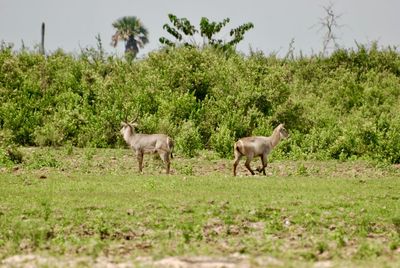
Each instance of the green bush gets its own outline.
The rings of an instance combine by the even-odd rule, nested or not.
[[[193,157],[198,153],[196,152],[202,148],[201,138],[198,129],[192,121],[185,121],[180,128],[180,132],[178,134],[175,139],[176,144],[177,152],[185,156],[189,157]]]
[[[227,158],[232,158],[233,154],[233,145],[235,141],[234,137],[235,135],[231,131],[226,125],[222,125],[216,130],[211,137],[211,148],[216,151],[219,155],[220,157]]]
[[[22,163],[24,160],[24,155],[16,146],[12,145],[5,148],[0,147],[0,167],[4,166],[6,167],[11,166]]]
[[[45,56],[27,50],[15,51],[6,45],[0,47],[0,136],[2,144],[14,144],[18,146],[42,146],[117,147],[124,144],[119,133],[121,121],[137,118],[140,124],[138,131],[144,133],[166,133],[176,140],[177,150],[184,155],[193,156],[198,149],[213,149],[222,157],[231,157],[231,148],[234,141],[244,136],[257,135],[269,136],[279,123],[284,123],[291,134],[289,139],[276,148],[274,157],[297,159],[344,159],[365,158],[391,163],[400,163],[400,117],[400,53],[391,47],[379,49],[375,43],[370,46],[360,45],[355,49],[338,49],[330,57],[314,56],[286,59],[280,59],[273,55],[266,56],[259,52],[246,56],[234,52],[226,54],[211,48],[196,49],[190,48],[177,48],[152,52],[145,58],[129,64],[120,58],[106,55],[93,49],[74,56],[59,50]]]
[[[34,151],[30,159],[27,160],[27,166],[33,169],[36,169],[44,167],[51,167],[56,168],[60,166],[60,164],[55,155],[54,156],[54,151],[48,150],[45,151],[35,152]]]

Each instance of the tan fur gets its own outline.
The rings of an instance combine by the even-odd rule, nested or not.
[[[170,170],[170,157],[173,158],[172,151],[173,151],[174,143],[172,139],[168,136],[164,134],[139,134],[135,132],[135,128],[138,124],[132,123],[133,124],[121,122],[122,128],[120,131],[124,139],[129,146],[134,150],[138,160],[139,167],[139,171],[142,172],[143,164],[143,158],[144,154],[153,153],[158,153],[163,161],[166,165],[166,173],[169,174]]]
[[[280,142],[280,140],[288,137],[288,131],[284,128],[284,124],[280,124],[279,126],[275,128],[271,136],[268,137],[260,136],[245,137],[238,140],[234,145],[234,152],[235,158],[233,166],[233,175],[236,176],[236,170],[241,158],[244,156],[248,157],[245,163],[246,168],[251,172],[252,176],[256,173],[251,169],[250,164],[253,158],[260,156],[261,160],[261,167],[256,170],[261,171],[266,175],[265,170],[267,166],[267,157],[275,146]]]

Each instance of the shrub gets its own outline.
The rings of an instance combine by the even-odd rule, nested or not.
[[[234,137],[235,137],[234,133],[225,125],[221,125],[223,126],[218,127],[211,137],[211,148],[216,151],[219,155],[220,157],[227,158],[232,158],[233,154],[233,145],[235,141]]]
[[[5,149],[1,147],[0,148],[0,167],[5,167],[12,166],[13,164],[13,162],[9,159],[6,149]]]
[[[182,125],[176,138],[175,137],[177,152],[183,154],[183,155],[188,157],[192,157],[196,155],[198,150],[200,150],[203,146],[201,142],[201,138],[198,129],[192,121],[185,121]]]
[[[24,161],[24,157],[23,153],[15,146],[14,145],[4,148],[0,147],[0,167],[3,166],[12,166],[15,164],[19,164],[23,162]]]
[[[9,160],[15,164],[19,164],[23,162],[23,154],[17,147],[13,146],[9,146],[6,150],[6,153]]]
[[[400,163],[399,133],[400,95],[400,53],[391,47],[379,49],[375,44],[368,46],[359,45],[355,50],[339,49],[329,57],[314,56],[289,59],[280,59],[273,55],[266,56],[261,53],[252,53],[249,57],[235,52],[225,54],[208,47],[202,49],[178,48],[152,52],[144,59],[129,63],[118,57],[105,57],[104,51],[89,50],[77,56],[58,50],[44,57],[28,50],[14,52],[10,47],[0,46],[0,142],[5,145],[12,144],[19,146],[61,146],[68,144],[75,146],[114,147],[123,144],[118,131],[121,121],[138,117],[140,121],[139,131],[145,133],[159,132],[168,134],[177,140],[177,150],[184,154],[192,157],[197,149],[208,148],[216,150],[221,157],[230,156],[232,143],[239,138],[251,135],[270,135],[273,128],[279,123],[284,123],[292,135],[289,140],[278,147],[274,156],[295,159],[330,159],[368,158],[389,163]]]

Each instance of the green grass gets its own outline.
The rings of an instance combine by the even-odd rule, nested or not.
[[[83,256],[95,259],[102,256],[107,256],[116,262],[146,256],[159,259],[169,256],[210,256],[217,257],[243,254],[252,259],[268,256],[278,259],[286,266],[309,265],[317,261],[328,261],[336,265],[364,266],[369,265],[394,267],[400,263],[400,186],[399,171],[391,167],[382,167],[362,162],[272,162],[269,168],[270,176],[231,176],[231,160],[217,160],[207,153],[195,159],[175,158],[172,167],[175,174],[168,176],[160,173],[162,165],[159,161],[147,156],[144,174],[138,174],[135,160],[128,150],[104,150],[24,149],[24,164],[0,169],[0,260],[15,255],[33,254],[63,258],[77,258]],[[246,175],[245,169],[240,169],[240,175]]]

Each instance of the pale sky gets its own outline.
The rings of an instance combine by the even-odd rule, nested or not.
[[[245,38],[237,48],[241,51],[248,54],[250,46],[253,50],[262,50],[265,54],[276,53],[283,57],[288,50],[289,44],[294,38],[295,54],[301,50],[304,54],[321,52],[323,31],[318,32],[318,20],[326,15],[323,8],[332,3],[335,14],[342,15],[337,22],[344,26],[336,30],[339,45],[346,48],[355,47],[355,41],[366,45],[376,40],[380,46],[400,46],[400,0],[295,0],[200,0],[196,1],[192,0],[110,0],[0,0],[0,41],[10,42],[14,44],[16,49],[20,48],[23,40],[25,46],[32,49],[40,42],[40,31],[42,21],[46,24],[45,46],[47,53],[61,48],[68,52],[79,52],[81,48],[96,46],[95,35],[100,34],[106,52],[121,54],[125,48],[122,43],[115,49],[110,44],[113,31],[112,22],[123,16],[137,16],[149,30],[150,43],[139,53],[140,58],[160,47],[159,37],[169,35],[161,27],[168,22],[167,13],[174,13],[178,18],[185,17],[198,27],[201,17],[206,17],[213,21],[220,21],[228,17],[231,21],[226,27],[225,37],[229,37],[228,30],[247,22],[252,22],[255,27],[245,34]]]

